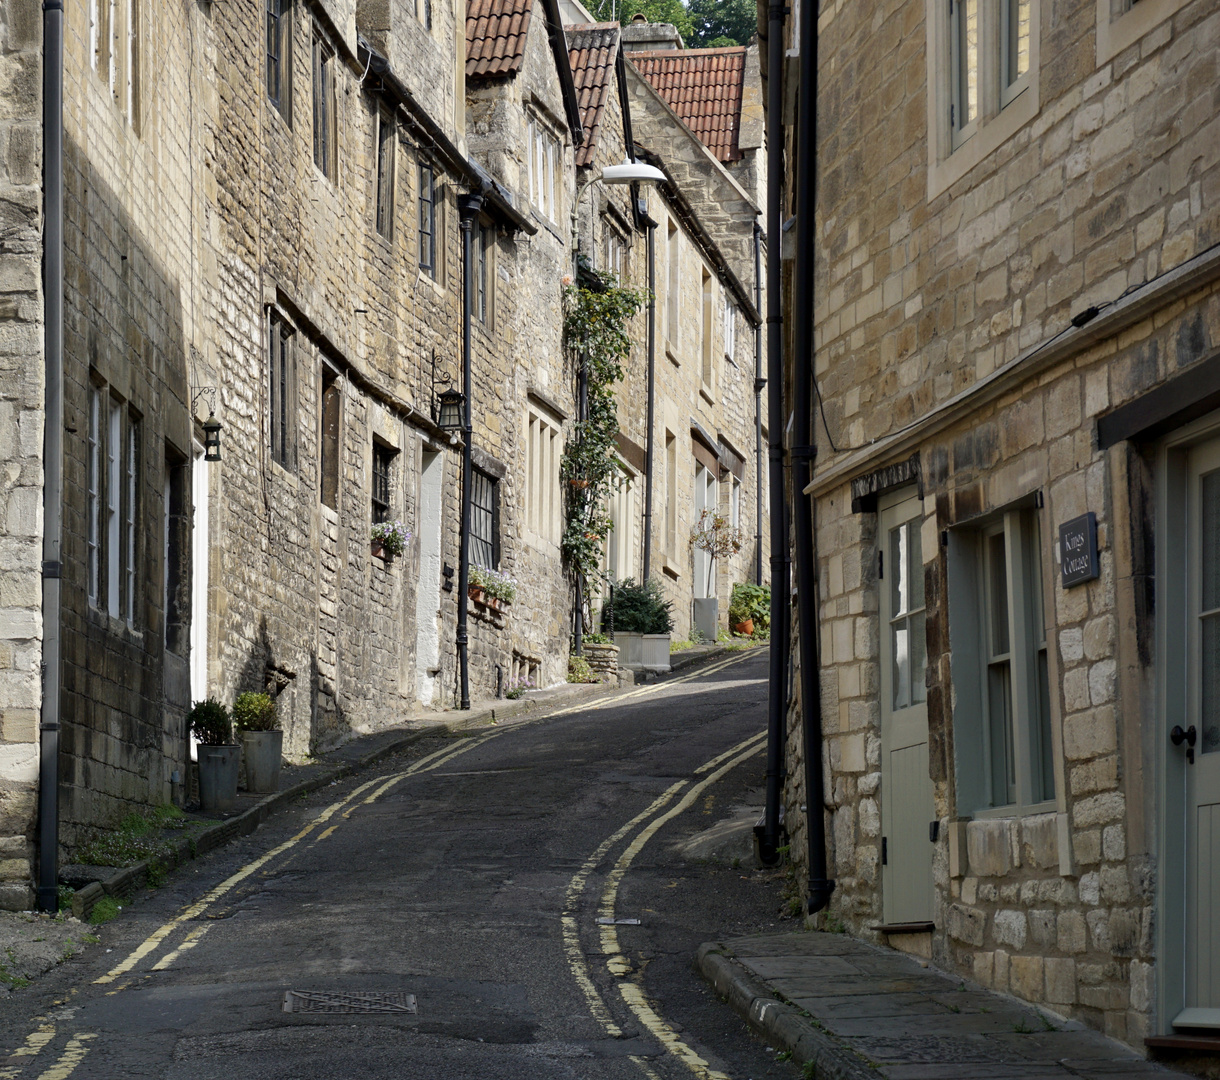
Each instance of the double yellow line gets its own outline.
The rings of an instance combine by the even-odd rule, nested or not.
[[[607,970],[614,979],[624,1003],[641,1024],[699,1080],[731,1080],[726,1075],[713,1068],[666,1023],[649,1004],[639,983],[630,978],[632,967],[619,946],[615,915],[619,887],[638,854],[664,825],[691,807],[704,791],[737,766],[765,748],[765,731],[745,740],[695,769],[695,776],[704,775],[702,781],[683,780],[672,785],[652,803],[604,841],[575,874],[565,893],[565,909],[561,919],[564,951],[573,975],[591,1011],[610,1037],[621,1037],[622,1031],[596,987],[580,939],[578,917],[590,876],[620,842],[632,836],[609,872],[599,898],[598,915],[599,943]],[[634,1055],[631,1060],[652,1080],[658,1080],[655,1072],[644,1059]],[[676,805],[669,806],[680,795]]]

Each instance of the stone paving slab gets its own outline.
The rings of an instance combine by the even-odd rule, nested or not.
[[[1181,1073],[1148,1061],[1127,1046],[1082,1025],[936,970],[924,961],[842,935],[800,932],[703,944],[696,955],[699,969],[729,1003],[764,1037],[790,1052],[799,1064],[811,1063],[814,1080],[1113,1080],[1182,1077]]]

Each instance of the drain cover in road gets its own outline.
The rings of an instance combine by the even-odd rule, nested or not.
[[[404,992],[285,991],[283,1012],[322,1014],[413,1014],[417,1012],[417,1003],[415,994]]]

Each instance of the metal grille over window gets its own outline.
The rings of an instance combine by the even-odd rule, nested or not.
[[[391,519],[392,488],[391,479],[395,450],[375,442],[373,449],[373,478],[371,498],[371,514],[373,523],[385,522]]]
[[[489,569],[496,569],[498,564],[497,521],[497,484],[494,478],[474,468],[472,475],[470,535],[470,552],[472,561],[479,566]]]

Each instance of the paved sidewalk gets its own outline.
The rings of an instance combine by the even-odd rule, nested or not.
[[[944,974],[907,955],[838,934],[801,932],[738,939],[702,945],[696,957],[702,973],[754,1029],[802,1063],[813,1062],[811,1077],[822,1080],[1078,1080],[1127,1080],[1184,1075],[1147,1061],[1126,1046],[1080,1024],[1046,1014],[1025,1003]]]

